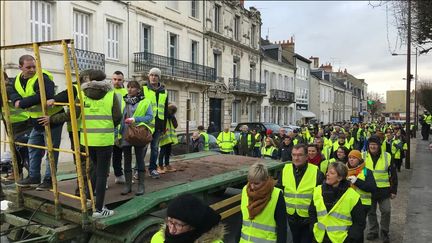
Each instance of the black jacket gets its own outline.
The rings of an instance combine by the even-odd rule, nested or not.
[[[281,160],[282,162],[291,161],[292,161],[292,150],[293,146],[294,146],[292,142],[290,144],[286,145],[285,143],[281,143],[281,146],[279,148],[278,153],[279,151],[279,156],[278,156]]]
[[[356,243],[361,241],[366,224],[366,214],[360,199],[359,199],[356,205],[352,208],[351,214],[352,224],[348,230],[348,235],[344,242],[349,243]],[[350,186],[350,182],[346,180],[342,180],[337,187],[333,187],[323,182],[322,189],[322,194],[327,211],[328,213]],[[312,200],[309,210],[310,222],[310,229],[313,233],[313,227],[317,220],[317,214],[315,205]],[[331,243],[326,231],[323,242],[326,243]],[[316,242],[315,237],[312,241]]]
[[[390,180],[390,187],[379,188],[377,187],[376,191],[372,195],[372,199],[375,200],[380,201],[384,199],[390,198],[391,194],[397,194],[398,181],[397,170],[395,164],[391,158],[389,156],[389,160],[390,166],[389,164],[388,172]],[[373,162],[373,166],[375,167],[378,160],[381,154],[381,150],[380,149],[378,155],[374,155],[370,154]]]
[[[287,223],[287,215],[286,211],[285,202],[282,191],[280,192],[275,210],[274,217],[276,224],[277,243],[286,243],[287,241],[288,228]],[[240,212],[240,222],[236,225],[240,226],[235,235],[236,239],[235,242],[239,242],[241,235],[242,221],[243,217],[241,211]]]

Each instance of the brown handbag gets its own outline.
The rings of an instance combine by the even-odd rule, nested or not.
[[[130,125],[129,124],[125,133],[125,138],[124,138],[130,145],[137,146],[144,146],[150,143],[153,139],[151,131],[144,125],[138,126],[134,124]],[[127,108],[127,117],[130,117],[130,110],[128,105]]]

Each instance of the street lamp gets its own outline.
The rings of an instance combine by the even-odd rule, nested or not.
[[[415,51],[415,53],[411,53],[411,55],[415,55],[415,70],[414,89],[415,93],[414,100],[414,114],[415,118],[414,121],[415,127],[417,130],[418,126],[418,108],[417,101],[418,103],[417,96],[417,89],[418,75],[417,71],[418,63],[418,50],[416,46]],[[400,56],[404,55],[406,56],[407,54],[392,53],[392,56]],[[414,132],[414,139],[416,136],[416,132]],[[410,92],[409,90],[408,92]]]

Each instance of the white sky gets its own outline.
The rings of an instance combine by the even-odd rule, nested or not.
[[[264,40],[268,32],[270,42],[288,40],[293,35],[295,39],[295,52],[305,57],[316,56],[320,58],[320,64],[331,62],[335,71],[346,68],[348,72],[358,78],[364,78],[368,85],[368,91],[373,91],[383,94],[388,90],[399,90],[406,89],[406,83],[404,79],[406,75],[406,56],[392,56],[391,52],[406,53],[406,46],[401,46],[396,36],[396,29],[394,25],[394,19],[390,10],[387,19],[385,6],[374,8],[370,6],[368,1],[342,1],[336,2],[324,1],[320,2],[310,1],[245,1],[245,7],[255,6],[261,12],[262,24],[262,36]],[[419,80],[427,80],[432,81],[432,53],[418,57],[418,74]],[[411,74],[415,75],[415,58],[413,54]],[[414,82],[410,85],[413,89]]]

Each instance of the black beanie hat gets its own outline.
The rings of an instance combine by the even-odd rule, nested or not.
[[[368,140],[369,145],[371,143],[375,143],[379,145],[381,145],[381,139],[376,135],[372,135]]]
[[[220,215],[211,208],[203,203],[201,200],[189,194],[184,194],[174,199],[169,205],[167,209],[167,216],[173,218],[180,220],[195,228],[198,232],[203,233],[208,231],[219,223],[221,218]]]

